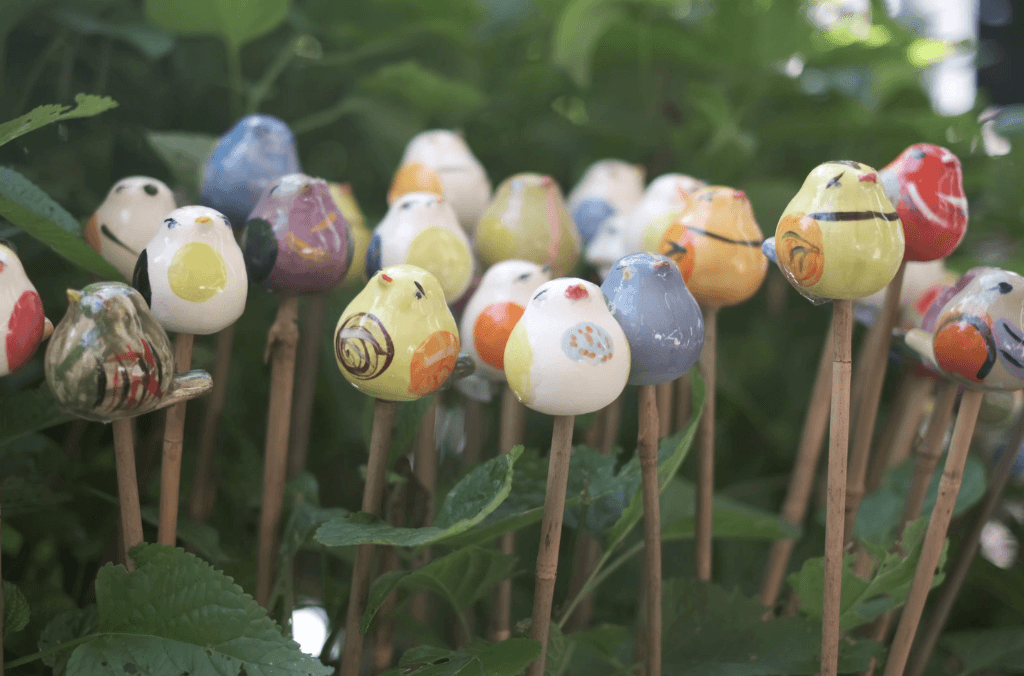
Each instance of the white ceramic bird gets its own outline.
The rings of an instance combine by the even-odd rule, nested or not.
[[[580,232],[584,244],[588,244],[598,232],[602,222],[614,214],[625,214],[632,210],[642,199],[644,190],[645,169],[641,166],[614,159],[604,159],[591,165],[567,197],[567,206]]]
[[[217,210],[199,206],[186,206],[178,209],[167,215],[158,231],[140,254],[133,277],[133,285],[141,294],[160,323],[167,331],[203,335],[215,333],[234,323],[244,310],[248,286],[243,254],[233,235],[230,221]]]
[[[625,227],[623,233],[624,255],[644,251],[644,244],[649,228],[664,226],[651,241],[657,241],[676,215],[685,209],[688,196],[708,185],[704,182],[682,174],[669,173],[655,178],[648,186],[641,200],[626,217]]]
[[[625,247],[623,239],[626,225],[625,217],[619,214],[615,214],[602,221],[597,232],[587,245],[584,256],[586,261],[595,267],[603,280],[615,263],[625,255]]]
[[[41,341],[48,337],[54,330],[52,323],[45,318],[41,298],[26,274],[19,258],[10,248],[0,243],[0,376],[6,375],[20,368],[33,356]]]
[[[513,330],[506,345],[504,356],[505,373],[510,387],[523,404],[536,411],[550,415],[583,415],[607,406],[621,394],[629,378],[631,359],[629,346],[622,328],[612,315],[600,287],[578,278],[559,278],[541,285],[530,300],[522,317]]]
[[[540,285],[551,279],[550,269],[533,262],[513,259],[497,263],[486,271],[473,295],[468,302],[461,318],[460,333],[465,350],[470,354],[476,366],[476,373],[490,380],[501,382],[505,381],[504,364],[505,346],[514,327],[522,316],[531,297]]]
[[[461,225],[467,232],[471,233],[490,200],[492,187],[484,167],[474,155],[460,133],[447,130],[430,130],[418,134],[409,141],[389,191],[389,203],[410,192],[433,192],[445,198],[452,206]]]
[[[131,176],[118,181],[111,189],[104,200],[86,224],[83,234],[87,243],[130,280],[140,253],[160,227],[165,217],[177,207],[174,198],[169,188],[159,180],[143,176]]]
[[[460,299],[471,284],[474,264],[470,242],[460,226],[454,210],[447,200],[431,193],[416,192],[400,196],[391,205],[385,217],[375,230],[367,250],[366,272],[371,277],[382,268],[403,264],[414,265],[431,273],[439,282],[449,305]]]

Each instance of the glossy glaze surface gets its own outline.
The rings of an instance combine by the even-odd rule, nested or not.
[[[981,267],[968,271],[949,289],[941,293],[925,316],[923,329],[910,330],[906,336],[906,343],[924,357],[925,361],[959,383],[974,389],[1015,390],[1024,386],[1024,276],[997,268]]]
[[[669,173],[655,178],[647,187],[640,202],[626,215],[623,236],[623,255],[648,250],[654,251],[664,231],[671,223],[686,207],[688,197],[695,192],[708,186],[705,182],[683,174]]]
[[[41,297],[27,276],[18,256],[7,246],[0,244],[0,376],[4,376],[22,367],[35,353],[41,341],[52,332],[53,327],[45,317]]]
[[[324,180],[296,172],[274,180],[252,212],[246,226],[245,245],[245,258],[250,278],[271,291],[295,293],[321,293],[331,290],[342,281],[352,261],[354,247],[347,222]]]
[[[460,226],[454,210],[447,200],[432,193],[408,193],[397,198],[391,205],[385,217],[373,232],[366,259],[366,272],[373,276],[380,268],[403,264],[415,265],[432,274],[442,286],[447,304],[452,304],[463,296],[471,283],[474,264],[470,242]]]
[[[704,326],[703,317],[696,301],[688,289],[676,264],[665,256],[647,253],[627,255],[614,265],[601,287],[611,306],[613,316],[621,326],[629,343],[631,356],[630,385],[652,385],[672,381],[688,372],[700,357],[704,342]]]
[[[346,380],[363,393],[376,398],[391,401],[408,401],[417,399],[440,389],[455,367],[460,347],[457,325],[446,304],[440,284],[430,273],[411,265],[396,265],[377,272],[346,308],[339,319],[334,336],[336,361]]]
[[[530,300],[523,315],[513,329],[505,348],[504,365],[509,386],[523,404],[534,410],[550,415],[580,415],[598,410],[614,401],[625,387],[630,372],[630,349],[623,330],[611,313],[600,287],[578,278],[558,278],[541,285]]]
[[[461,316],[460,333],[464,350],[474,359],[477,374],[490,380],[501,382],[505,381],[504,362],[505,347],[512,330],[521,317],[529,300],[540,285],[550,280],[550,270],[533,262],[518,260],[507,260],[495,264],[486,271]]]
[[[300,172],[294,136],[287,124],[275,117],[268,115],[250,115],[239,120],[219,141],[205,164],[201,200],[203,204],[224,213],[236,230],[242,229],[251,212],[271,182],[283,175]]]
[[[127,280],[131,280],[139,254],[160,228],[165,217],[177,207],[169,187],[159,180],[143,176],[134,176],[122,179],[115,184],[87,223],[83,232],[86,242],[124,275]]]
[[[447,130],[429,130],[416,135],[408,143],[388,194],[389,205],[404,194],[415,192],[430,192],[443,197],[453,208],[459,222],[466,232],[471,234],[491,198],[491,183],[484,168],[471,151],[461,134]]]
[[[963,187],[960,161],[952,152],[939,146],[921,143],[910,146],[879,172],[879,178],[891,203],[895,206],[904,229],[906,245],[905,256],[906,261],[928,261],[946,257],[956,249],[965,234],[968,221],[968,206]]]
[[[754,216],[749,200],[743,192],[732,188],[717,186],[699,190],[690,197],[686,210],[670,224],[662,236],[657,249],[658,253],[669,257],[677,264],[690,291],[699,303],[709,308],[735,305],[748,299],[759,289],[767,273],[768,261],[761,251],[763,236]]]
[[[569,194],[567,200],[567,206],[578,229],[585,246],[589,244],[597,233],[603,221],[615,214],[626,214],[636,206],[643,196],[644,190],[645,170],[642,166],[631,164],[621,160],[605,159],[592,164]]]
[[[877,173],[869,166],[853,161],[824,162],[813,170],[785,210],[776,229],[774,244],[779,265],[790,283],[803,294],[813,299],[852,299],[869,295],[883,288],[892,280],[903,258],[904,248],[903,230],[897,215],[878,181]]]
[[[167,331],[204,335],[218,332],[235,322],[244,310],[247,297],[248,284],[243,256],[226,217],[213,209],[200,206],[181,207],[166,215],[160,227],[140,255],[133,276],[133,285],[149,305],[155,317]]]
[[[80,291],[68,290],[69,305],[65,316],[57,326],[47,348],[44,363],[47,383],[61,406],[78,416],[92,420],[105,421],[135,416],[205,393],[213,386],[210,376],[201,370],[175,375],[174,355],[167,335],[138,292],[125,284],[114,282],[102,282],[88,286]]]
[[[371,234],[365,223],[365,218],[359,206],[351,187],[349,183],[329,183],[328,188],[331,196],[341,213],[346,219],[351,237],[353,253],[351,263],[341,283],[344,286],[351,286],[362,285],[367,280],[366,265],[366,254]]]

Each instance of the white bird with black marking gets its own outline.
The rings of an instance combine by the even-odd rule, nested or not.
[[[131,279],[136,262],[141,251],[157,231],[165,217],[176,208],[174,196],[166,184],[156,179],[144,176],[131,176],[118,181],[110,190],[104,200],[86,224],[83,234],[87,243],[120,271],[127,279]]]

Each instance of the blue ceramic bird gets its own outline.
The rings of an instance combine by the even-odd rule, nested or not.
[[[628,383],[632,385],[652,385],[672,381],[687,373],[700,357],[704,342],[704,320],[697,303],[687,288],[678,267],[668,257],[647,253],[638,253],[623,257],[613,265],[601,288],[608,299],[613,315],[622,327],[630,346],[632,361]]]

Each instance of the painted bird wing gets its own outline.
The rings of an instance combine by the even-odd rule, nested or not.
[[[1024,331],[1005,317],[998,319],[995,323],[996,344],[999,356],[1007,370],[1015,377],[1024,381]]]
[[[141,253],[136,264],[132,279],[132,285],[142,296],[149,307],[152,307],[151,288],[148,270],[148,255],[145,249]]]

